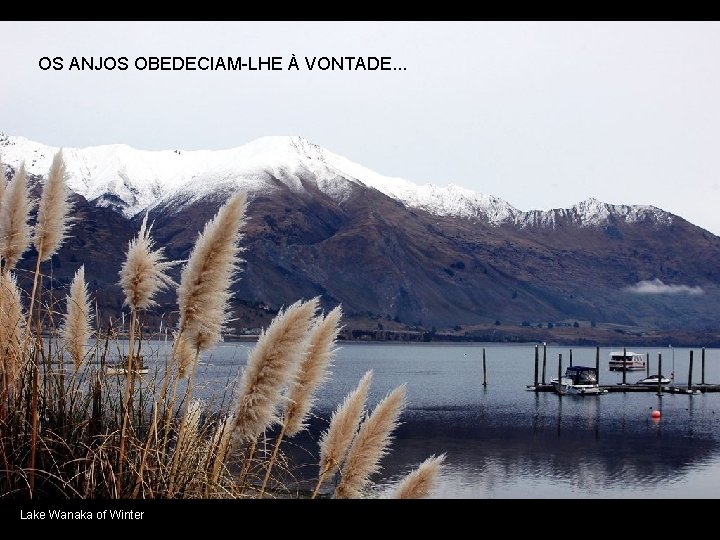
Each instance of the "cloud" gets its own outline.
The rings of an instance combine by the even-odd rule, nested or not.
[[[627,291],[639,294],[677,294],[700,295],[705,293],[702,288],[698,286],[678,285],[666,284],[658,278],[651,280],[644,280],[627,287],[624,289]]]

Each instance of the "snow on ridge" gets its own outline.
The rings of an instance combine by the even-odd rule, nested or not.
[[[68,184],[71,189],[103,207],[122,201],[121,211],[129,217],[166,199],[185,197],[194,200],[218,190],[239,189],[250,191],[268,191],[273,189],[273,178],[281,179],[292,190],[303,190],[296,172],[305,168],[316,174],[321,173],[323,156],[321,148],[300,137],[262,137],[242,146],[225,150],[167,150],[155,151],[139,150],[123,144],[80,148],[63,148],[68,174]],[[22,137],[13,137],[0,134],[0,159],[16,168],[24,160],[29,173],[43,177],[47,175],[52,159],[58,148],[37,143]],[[322,178],[328,191],[338,190],[331,178]]]
[[[299,136],[268,136],[256,139],[242,146],[221,150],[141,150],[122,144],[80,148],[64,148],[70,188],[101,207],[111,205],[128,217],[159,204],[174,202],[181,206],[217,192],[244,190],[250,193],[273,191],[279,187],[278,181],[299,194],[304,191],[302,180],[312,180],[322,192],[338,202],[344,201],[358,183],[377,190],[409,207],[421,209],[435,215],[485,220],[492,225],[510,224],[522,227],[556,227],[559,223],[569,222],[582,227],[602,226],[615,217],[631,223],[649,219],[658,224],[672,223],[672,215],[652,206],[613,205],[590,198],[566,209],[520,211],[502,199],[453,184],[442,186],[431,184],[419,185],[402,178],[385,176],[336,154]],[[24,160],[31,175],[46,176],[57,147],[48,146],[23,138],[0,134],[0,159],[16,168]]]
[[[651,205],[616,205],[603,202],[591,197],[568,208],[547,210],[548,211],[534,210],[520,213],[516,219],[516,225],[523,227],[545,227],[556,228],[559,223],[568,222],[580,227],[598,227],[606,225],[613,219],[619,219],[628,223],[634,223],[649,221],[656,225],[672,225],[673,215]]]

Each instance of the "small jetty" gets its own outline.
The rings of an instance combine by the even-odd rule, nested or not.
[[[662,387],[662,393],[675,394],[688,394],[720,392],[720,384],[699,384],[693,385],[691,390],[687,385],[671,385]],[[652,392],[657,393],[657,387],[644,385],[626,384],[617,384],[615,385],[599,385],[601,389],[605,390],[609,393],[618,392]],[[526,385],[526,389],[538,392],[554,392],[554,385],[547,383],[540,383],[536,386],[532,385]]]
[[[626,371],[622,371],[623,381],[615,384],[599,384],[599,388],[609,393],[622,392],[651,392],[659,394],[684,394],[688,395],[706,393],[720,392],[720,384],[713,384],[705,382],[705,348],[701,349],[701,379],[699,383],[693,383],[694,350],[690,350],[687,384],[667,384],[655,385],[628,383]],[[555,392],[554,384],[546,382],[547,354],[547,346],[543,343],[542,360],[542,371],[540,375],[540,356],[539,346],[535,345],[534,383],[526,385],[527,390],[537,392]],[[600,379],[600,347],[596,347],[595,368]],[[662,373],[662,354],[658,354],[658,373]],[[650,356],[647,352],[646,370],[649,377],[650,371]],[[558,358],[558,378],[562,368],[562,353]],[[570,367],[572,364],[572,349],[570,355]],[[626,353],[623,349],[623,358]]]

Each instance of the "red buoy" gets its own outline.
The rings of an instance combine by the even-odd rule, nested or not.
[[[654,418],[660,418],[661,416],[661,412],[657,410],[653,410],[651,414],[651,417]]]

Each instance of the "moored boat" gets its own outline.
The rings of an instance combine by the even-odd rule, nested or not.
[[[660,385],[662,386],[669,385],[672,381],[668,378],[661,375],[655,374],[640,380],[635,383],[637,385],[654,386],[658,386],[658,377],[660,377]]]
[[[609,370],[614,371],[621,371],[642,370],[646,369],[646,359],[644,354],[627,351],[624,353],[621,351],[614,351],[610,353],[609,366]]]
[[[144,363],[144,356],[139,356],[135,357],[133,362],[134,366],[130,371],[128,368],[128,356],[123,356],[122,362],[106,365],[106,375],[127,375],[129,371],[136,375],[143,375],[149,373],[149,368]]]
[[[566,394],[581,395],[596,395],[606,393],[608,391],[599,387],[596,368],[592,367],[578,366],[568,366],[564,375],[559,381],[556,377],[550,381],[553,386],[556,393],[564,395]]]

